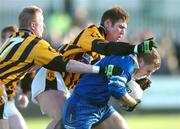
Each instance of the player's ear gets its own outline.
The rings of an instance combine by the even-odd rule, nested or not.
[[[35,22],[30,22],[30,27],[33,32],[36,28],[35,25],[36,27]]]
[[[112,26],[112,23],[110,19],[107,19],[104,23],[104,27],[107,29]]]
[[[143,58],[138,58],[138,63],[140,68],[144,66],[144,62]]]

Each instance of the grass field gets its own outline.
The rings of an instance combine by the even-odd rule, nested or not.
[[[145,114],[147,115],[128,115],[124,116],[126,120],[131,128],[132,129],[180,129],[180,114],[167,114],[169,115],[163,114],[155,114],[149,115]],[[28,124],[29,129],[45,129],[45,128],[50,120],[49,118],[43,117],[41,118],[26,118],[26,120]]]
[[[125,119],[126,119],[128,123],[131,128],[132,129],[180,129],[180,114],[172,115],[159,115],[155,114],[157,115],[138,115],[128,116],[126,117],[125,115]]]

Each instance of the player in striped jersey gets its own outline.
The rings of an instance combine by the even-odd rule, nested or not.
[[[22,79],[25,74],[30,71],[36,66],[42,66],[49,69],[60,72],[63,71],[79,73],[98,73],[103,75],[107,75],[108,70],[104,67],[97,67],[89,65],[84,64],[74,60],[70,60],[64,57],[58,52],[51,47],[48,42],[47,42],[41,38],[44,28],[44,20],[43,13],[42,9],[36,6],[30,6],[23,9],[19,16],[19,32],[15,33],[1,46],[0,51],[0,125],[0,129],[9,129],[8,121],[6,120],[7,116],[5,111],[7,102],[7,94],[13,92],[15,87],[11,86],[19,80]],[[118,71],[112,71],[111,74],[112,74]]]
[[[11,129],[26,129],[27,127],[27,125],[24,119],[21,114],[18,110],[15,105],[14,98],[15,94],[16,96],[16,92],[15,90],[18,83],[17,81],[16,83],[12,83],[12,86],[11,86],[13,90],[10,93],[8,90],[7,94],[8,96],[8,101],[6,105],[7,105],[5,110],[8,118],[9,125]],[[14,33],[18,31],[18,28],[17,27],[13,25],[14,26],[8,26],[4,28],[1,32],[1,38],[2,44],[4,43],[6,39],[7,39]],[[18,97],[22,97],[19,99],[21,103],[19,104],[25,107],[27,107],[28,101],[29,103],[27,96],[25,95],[22,95]]]
[[[92,64],[100,59],[100,54],[105,55],[125,55],[133,53],[146,53],[151,51],[154,46],[154,42],[150,39],[151,40],[146,40],[142,43],[138,45],[129,45],[128,43],[124,43],[120,41],[124,35],[127,27],[128,19],[128,15],[126,11],[119,7],[113,8],[106,11],[103,15],[101,19],[101,23],[100,27],[93,25],[84,29],[75,39],[68,44],[59,49],[60,53],[69,58],[74,59],[88,64]],[[41,110],[50,115],[54,120],[49,124],[49,128],[53,128],[53,126],[61,117],[61,113],[63,106],[64,100],[66,100],[69,95],[68,89],[72,89],[75,85],[78,80],[79,80],[80,74],[68,73],[64,72],[60,74],[56,72],[50,71],[46,69],[42,68],[36,76],[33,82],[32,87],[32,100],[39,103]],[[62,82],[61,74],[65,82],[65,85]],[[51,106],[53,105],[54,109],[52,111]],[[53,99],[55,101],[49,101]],[[67,88],[65,88],[66,84]]]

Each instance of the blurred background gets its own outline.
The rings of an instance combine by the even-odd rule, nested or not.
[[[9,25],[18,25],[18,15],[24,6],[36,5],[42,8],[44,12],[46,28],[44,34],[44,38],[50,42],[52,46],[56,48],[64,43],[66,43],[77,35],[81,30],[89,25],[94,24],[99,25],[100,20],[104,11],[115,6],[122,6],[129,14],[129,21],[128,28],[125,40],[135,43],[137,43],[147,38],[154,37],[156,42],[158,43],[158,47],[162,60],[161,68],[151,77],[152,85],[148,90],[144,92],[144,96],[142,102],[138,107],[136,111],[132,113],[127,113],[121,110],[113,99],[112,103],[120,113],[122,113],[132,128],[133,129],[180,129],[180,28],[180,13],[179,9],[180,1],[178,0],[102,0],[52,0],[0,0],[0,30]],[[40,116],[43,127],[45,127],[50,119],[42,116],[37,105],[31,103],[27,109],[20,109],[20,110],[27,120],[30,129],[36,129],[37,125],[32,127],[33,120],[38,121]],[[42,121],[43,117],[45,121]]]

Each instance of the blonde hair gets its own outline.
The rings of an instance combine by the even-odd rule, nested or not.
[[[29,7],[25,7],[21,12],[19,15],[19,26],[20,30],[22,28],[28,28],[29,27],[29,23],[33,20],[37,21],[36,20],[37,17],[36,16],[37,13],[43,13],[42,9],[36,6],[27,6]]]
[[[145,64],[148,65],[149,65],[153,64],[154,68],[154,71],[158,70],[160,68],[161,62],[161,58],[157,50],[158,49],[152,48],[152,51],[149,53],[138,54],[138,56],[137,54],[138,58],[142,58],[143,59]]]

